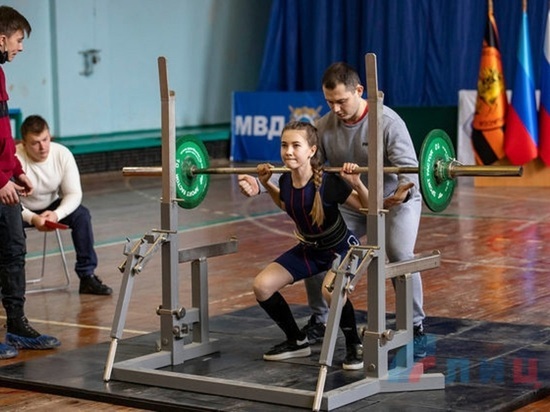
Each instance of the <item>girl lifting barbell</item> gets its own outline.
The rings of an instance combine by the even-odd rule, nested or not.
[[[276,205],[287,212],[296,225],[296,233],[299,243],[273,261],[255,277],[253,287],[258,303],[285,333],[287,340],[275,346],[263,355],[264,360],[273,361],[308,356],[312,353],[306,336],[298,327],[287,303],[279,291],[287,285],[328,270],[323,289],[326,301],[330,302],[329,286],[333,282],[335,274],[331,268],[336,255],[344,257],[351,246],[360,244],[358,240],[345,224],[338,208],[343,203],[358,210],[367,206],[368,192],[356,171],[358,165],[351,163],[344,164],[339,174],[323,173],[317,153],[317,129],[309,123],[292,121],[283,128],[281,140],[281,158],[290,172],[281,175],[278,187],[269,181],[273,170],[269,164],[257,165],[258,179],[267,190]],[[340,319],[340,327],[345,337],[346,351],[343,368],[347,370],[363,369],[363,356],[361,340],[357,331],[354,309],[350,300],[346,299]]]

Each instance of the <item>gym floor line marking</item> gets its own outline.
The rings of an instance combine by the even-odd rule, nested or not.
[[[253,291],[249,291],[249,292],[242,293],[238,295],[227,297],[229,298],[223,298],[218,300],[212,301],[209,302],[209,305],[211,305],[223,303],[231,301],[245,297],[253,295],[254,293]]]
[[[461,191],[459,195],[461,197],[465,196],[476,197],[481,197],[495,199],[504,199],[508,200],[510,199],[509,195],[497,194],[482,192],[480,193],[476,191],[475,192],[465,191]],[[545,203],[549,203],[550,201],[548,198],[534,197],[529,197],[527,196],[522,198],[529,201]]]
[[[221,226],[228,224],[239,223],[244,221],[248,221],[252,222],[257,219],[261,219],[265,217],[281,214],[284,212],[279,211],[270,211],[254,216],[254,217],[238,215],[220,220],[215,220],[195,226],[180,226],[178,229],[178,234],[190,233],[199,230]],[[126,243],[127,239],[134,240],[134,241],[139,239],[144,235],[134,235],[122,238],[118,238],[106,241],[96,242],[95,249],[103,248],[122,244]],[[40,259],[42,259],[42,252],[35,252],[35,253],[27,255],[27,260],[30,261]],[[65,254],[74,253],[74,247],[72,245],[64,247]],[[47,252],[46,256],[56,256],[60,254],[59,251]]]
[[[58,326],[86,329],[110,331],[113,327],[90,325],[78,324],[72,323],[55,321],[49,320],[29,319],[29,322],[35,324],[40,324]],[[123,331],[127,333],[140,334],[144,334],[151,333],[151,331],[134,330],[130,329],[124,329]],[[1,319],[7,320],[5,316],[0,316],[0,320]]]
[[[244,211],[243,213],[247,221],[249,221],[256,226],[261,228],[271,233],[277,234],[288,237],[293,237],[295,236],[288,231],[284,231],[273,228],[274,226],[261,223],[258,218],[252,218],[252,217],[249,211],[249,207],[252,202],[252,198],[248,198],[244,205]],[[276,214],[286,214],[281,211]],[[264,217],[266,216],[261,216]]]
[[[466,215],[454,213],[444,213],[426,212],[422,212],[421,216],[424,218],[440,218],[444,219],[467,220],[485,220],[504,221],[508,222],[512,220],[515,221],[533,222],[537,222],[541,219],[533,219],[522,217],[510,217],[494,216],[472,215]]]
[[[441,259],[441,262],[453,264],[462,265],[465,267],[481,266],[500,269],[504,268],[505,269],[525,270],[525,267],[521,266],[507,265],[500,265],[488,263],[485,263],[481,261],[476,262],[470,261],[464,261],[452,259]],[[539,269],[534,268],[530,268],[529,271],[534,272],[547,273],[547,269],[543,268]]]

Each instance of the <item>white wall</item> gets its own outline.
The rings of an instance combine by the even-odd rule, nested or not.
[[[28,18],[33,28],[30,38],[25,40],[23,53],[5,65],[10,97],[9,106],[21,108],[24,116],[37,112],[48,119],[55,135],[59,137],[154,129],[160,128],[160,108],[157,61],[159,55],[167,58],[170,89],[176,92],[176,125],[180,127],[230,122],[232,90],[256,90],[271,4],[271,0],[4,0],[4,4],[14,7]],[[100,50],[100,60],[91,76],[83,76],[84,60],[81,51],[92,48]]]

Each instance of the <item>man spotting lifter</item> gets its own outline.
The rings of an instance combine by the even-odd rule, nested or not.
[[[368,101],[362,97],[364,90],[357,72],[348,64],[340,62],[329,66],[322,77],[322,88],[325,99],[331,110],[316,123],[320,139],[319,150],[323,160],[335,168],[349,162],[368,166]],[[384,207],[389,209],[386,219],[386,253],[390,262],[404,261],[414,258],[414,251],[420,220],[422,201],[418,183],[418,176],[413,174],[384,174]],[[384,106],[381,125],[383,140],[384,166],[419,167],[413,143],[405,123],[392,108]],[[304,329],[308,336],[316,337],[324,331],[328,310],[328,306],[322,300],[321,289],[323,274],[305,279],[308,301],[313,314]],[[423,308],[423,291],[420,273],[412,273],[414,342],[414,351],[416,359],[426,357],[426,338],[423,331],[423,322],[425,315]],[[366,216],[342,205],[341,212],[346,224],[359,239],[366,235]],[[239,175],[239,182],[242,192],[249,197],[260,193],[260,185],[255,177],[247,175]],[[368,174],[362,174],[361,179],[368,188]]]

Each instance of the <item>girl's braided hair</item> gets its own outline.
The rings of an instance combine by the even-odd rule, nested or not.
[[[314,183],[316,191],[312,208],[310,215],[317,226],[321,226],[325,218],[320,189],[322,181],[323,169],[319,155],[319,151],[317,150],[310,159],[310,163],[312,167]],[[305,131],[306,136],[305,137],[307,142],[311,147],[319,145],[319,140],[317,130],[311,123],[302,121],[291,121],[284,126],[282,133],[283,133],[287,130],[298,130]]]

